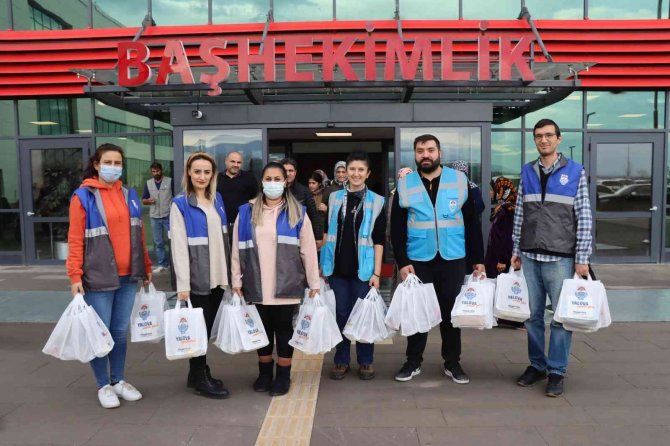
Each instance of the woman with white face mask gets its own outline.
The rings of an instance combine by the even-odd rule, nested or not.
[[[151,264],[146,247],[142,223],[141,204],[134,189],[124,187],[120,180],[123,170],[124,153],[121,148],[112,144],[102,144],[91,158],[85,171],[83,183],[74,193],[70,202],[68,242],[69,250],[66,265],[73,295],[83,294],[86,302],[93,307],[109,330],[114,341],[114,347],[107,356],[93,359],[90,363],[98,386],[98,397],[102,408],[114,408],[120,405],[119,398],[129,401],[142,399],[142,394],[124,379],[125,362],[127,346],[127,332],[138,283],[142,279],[147,285],[151,278]]]
[[[239,208],[239,212],[234,228],[232,254],[232,289],[247,301],[256,305],[270,342],[268,346],[257,350],[259,361],[259,375],[253,385],[254,391],[269,392],[271,396],[283,395],[289,391],[291,364],[293,349],[288,343],[293,333],[292,320],[306,288],[310,288],[309,297],[313,297],[319,292],[320,284],[316,245],[311,222],[305,211],[286,186],[287,173],[280,163],[270,162],[262,170],[262,190],[255,199]],[[273,381],[273,348],[276,340],[277,349],[276,375]]]

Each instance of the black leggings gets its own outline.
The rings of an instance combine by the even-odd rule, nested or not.
[[[269,305],[255,304],[258,311],[270,343],[257,351],[259,356],[272,356],[275,338],[276,338],[277,352],[278,357],[285,358],[292,358],[293,352],[293,348],[288,343],[293,334],[293,316],[297,309],[298,305]]]
[[[194,308],[202,308],[206,324],[207,329],[208,343],[210,337],[214,320],[223,296],[224,290],[219,287],[211,290],[211,294],[207,295],[197,295],[191,294],[190,297],[191,302]],[[205,355],[193,358],[189,358],[189,362],[191,369],[202,368],[208,363]]]

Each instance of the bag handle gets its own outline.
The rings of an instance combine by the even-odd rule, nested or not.
[[[177,301],[175,305],[175,309],[178,310],[182,308],[181,304],[184,301],[177,299]],[[193,307],[190,299],[189,297],[186,301],[187,306],[189,309],[193,309]]]
[[[370,289],[364,298],[364,299],[375,300],[380,297],[379,294],[378,290],[374,287],[370,287]]]
[[[590,274],[586,276],[588,277],[585,279],[581,276],[579,275],[575,272],[573,276],[573,279],[581,280],[585,280],[590,282],[594,281],[593,280]]]
[[[70,313],[72,314],[76,311],[76,312],[80,312],[86,309],[87,305],[82,294],[81,293],[77,293],[73,298],[70,304],[69,305]]]

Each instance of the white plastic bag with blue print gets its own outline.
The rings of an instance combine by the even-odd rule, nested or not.
[[[472,275],[470,275],[456,298],[454,306],[451,312],[451,322],[454,327],[463,328],[490,329],[497,324],[493,316],[494,298],[496,286],[495,281],[489,280],[482,276],[476,278]]]
[[[319,295],[312,298],[306,298],[301,305],[298,315],[293,335],[288,344],[304,353],[314,355],[328,352],[338,344],[343,339],[336,321],[335,316],[325,304]]]
[[[441,314],[438,300],[432,283],[424,284],[415,274],[408,274],[404,281],[399,284],[394,293],[389,307],[385,317],[385,324],[393,330],[400,330],[401,336],[410,336],[417,333],[426,333],[441,322]]]
[[[167,310],[164,317],[165,325],[165,344],[166,358],[170,360],[185,359],[205,355],[207,351],[207,330],[202,308],[194,308],[189,298],[186,306],[182,308],[182,301],[178,299],[174,309]]]
[[[258,311],[254,305],[247,305],[239,295],[233,294],[230,299],[223,300],[220,309],[220,320],[214,344],[227,354],[234,354],[256,350],[266,346],[270,343],[267,336]]]
[[[149,283],[147,289],[141,286],[136,295],[130,319],[131,342],[158,342],[165,336],[164,315],[167,303],[166,294],[161,291],[157,291],[153,283]]]
[[[509,272],[498,275],[496,285],[494,312],[494,317],[512,321],[525,322],[530,316],[529,297],[528,288],[522,270],[514,271],[513,267],[510,267]]]
[[[376,343],[381,342],[394,335],[394,331],[387,326],[384,321],[387,312],[387,308],[377,289],[372,287],[364,297],[358,298],[353,308],[349,318],[343,330],[342,334],[352,341],[367,343]]]
[[[605,288],[601,281],[581,278],[575,275],[572,279],[564,279],[558,304],[554,314],[554,320],[562,324],[567,331],[594,332],[611,324],[611,317]]]

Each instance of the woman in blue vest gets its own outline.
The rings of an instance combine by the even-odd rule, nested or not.
[[[380,276],[386,227],[386,214],[383,210],[384,198],[367,189],[366,180],[370,176],[369,159],[365,152],[358,151],[350,154],[346,160],[347,178],[345,189],[333,192],[329,199],[326,233],[326,242],[321,251],[321,266],[323,275],[327,277],[335,294],[336,302],[336,317],[339,328],[343,329],[358,298],[364,298],[371,287],[379,288]],[[334,360],[335,364],[331,371],[331,379],[342,380],[350,369],[350,341],[344,337],[342,341],[337,345]],[[374,378],[373,359],[374,344],[356,343],[359,379],[368,380]]]
[[[217,170],[215,161],[208,153],[196,152],[188,156],[182,181],[182,188],[184,193],[174,198],[170,214],[170,226],[171,250],[179,300],[190,299],[193,306],[203,309],[208,337],[211,333],[215,316],[222,299],[224,288],[229,286],[228,268],[229,260],[229,240],[227,230],[227,222],[223,200],[216,190]],[[189,359],[188,387],[193,387],[196,393],[207,397],[221,399],[229,396],[229,392],[220,380],[212,378],[206,355]]]
[[[125,361],[127,348],[127,334],[138,281],[143,280],[147,283],[151,280],[151,264],[145,245],[140,202],[134,189],[124,187],[120,180],[123,170],[124,155],[121,148],[112,144],[102,144],[96,151],[85,170],[83,183],[74,193],[70,202],[68,242],[69,250],[66,265],[73,295],[83,294],[87,303],[93,307],[112,335],[114,346],[107,356],[93,359],[90,363],[99,389],[98,396],[101,407],[114,408],[120,405],[119,398],[129,401],[142,399],[142,394],[133,386],[124,380]]]
[[[271,161],[264,168],[262,174],[262,190],[256,198],[247,204],[240,206],[233,234],[232,267],[232,290],[256,305],[270,343],[257,351],[259,362],[259,375],[253,385],[256,392],[269,392],[271,396],[283,395],[289,391],[291,364],[293,349],[288,343],[293,333],[292,319],[308,285],[310,299],[319,292],[320,284],[316,244],[311,222],[300,204],[287,188],[287,175],[283,165]],[[273,348],[276,340],[277,350],[276,375],[273,382]]]

